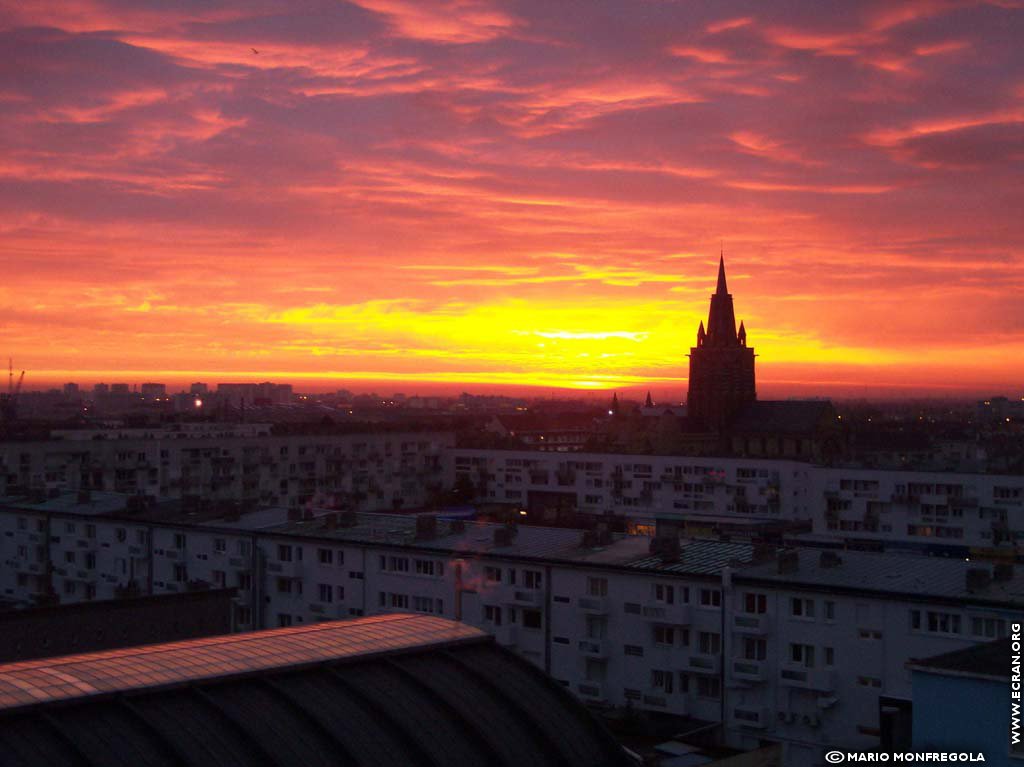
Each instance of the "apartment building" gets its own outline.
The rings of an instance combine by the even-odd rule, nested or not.
[[[633,530],[650,530],[656,521],[676,520],[692,526],[716,518],[762,522],[807,523],[811,533],[795,540],[808,544],[920,550],[929,553],[965,556],[973,553],[1013,557],[1024,553],[1024,476],[834,468],[787,460],[575,453],[571,456],[528,451],[454,449],[450,453],[455,480],[472,482],[480,501],[516,504],[539,514],[550,508],[572,509],[584,513],[625,515]]]
[[[878,748],[890,710],[909,710],[911,691],[907,661],[964,648],[1005,634],[1007,623],[1024,615],[1024,576],[1011,567],[909,555],[772,548],[711,540],[668,540],[590,533],[562,528],[496,525],[405,515],[318,511],[302,516],[263,512],[234,519],[133,520],[127,512],[85,513],[72,505],[59,511],[28,507],[0,509],[0,556],[4,597],[23,601],[51,594],[66,602],[125,592],[164,593],[213,585],[237,588],[238,622],[243,629],[283,626],[391,612],[420,612],[479,626],[589,703],[669,713],[721,728],[725,742],[747,749],[769,741],[786,744],[788,765],[818,765],[825,747]]]
[[[144,495],[159,499],[192,499],[235,502],[248,507],[299,506],[309,505],[357,508],[361,510],[390,510],[401,504],[408,508],[424,505],[433,493],[451,484],[442,452],[454,444],[453,434],[441,432],[385,432],[326,435],[271,436],[263,431],[251,432],[243,428],[241,432],[214,430],[202,431],[169,429],[141,434],[101,433],[91,440],[71,439],[0,443],[0,496],[18,492],[39,498],[84,490]]]

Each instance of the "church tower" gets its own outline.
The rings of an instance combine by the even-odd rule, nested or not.
[[[756,400],[754,360],[755,356],[753,348],[747,346],[746,331],[742,321],[737,331],[732,295],[728,292],[723,255],[720,261],[716,291],[711,298],[707,328],[701,323],[697,336],[697,345],[691,348],[689,366],[688,415],[710,429],[719,430],[724,429],[741,409]]]

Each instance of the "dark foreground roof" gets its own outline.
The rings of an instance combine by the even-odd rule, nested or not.
[[[536,668],[496,645],[486,634],[470,627],[430,616],[390,615],[4,665],[0,667],[0,752],[4,766],[36,765],[390,765],[621,765],[627,763],[622,749],[580,703]]]
[[[1005,683],[1010,667],[1012,651],[1010,637],[977,645],[924,659],[910,661],[907,665],[911,669],[933,673],[996,679]]]

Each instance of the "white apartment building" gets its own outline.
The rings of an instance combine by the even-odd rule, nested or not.
[[[145,495],[160,499],[190,498],[237,502],[247,507],[300,506],[327,506],[377,510],[423,506],[435,491],[452,484],[442,459],[444,451],[455,443],[453,434],[441,432],[383,432],[336,435],[300,435],[278,436],[211,432],[199,433],[168,430],[125,438],[74,440],[0,443],[0,496],[20,492],[40,498],[84,490]]]
[[[243,628],[261,628],[395,611],[433,613],[488,629],[503,644],[530,660],[588,703],[663,712],[690,718],[694,725],[721,723],[724,741],[746,749],[767,740],[787,744],[786,765],[817,765],[826,748],[877,749],[886,709],[908,704],[911,692],[907,660],[942,653],[1005,634],[1008,622],[1024,618],[1024,576],[1009,565],[980,565],[962,560],[852,551],[782,550],[709,540],[687,540],[652,555],[649,537],[633,536],[594,537],[569,529],[468,523],[405,515],[332,513],[288,520],[286,512],[241,518],[150,521],[103,509],[86,513],[72,505],[64,509],[0,508],[0,588],[7,599],[26,600],[51,591],[66,602],[113,595],[133,581],[141,592],[166,593],[207,583],[238,588],[239,622]]]
[[[754,521],[806,522],[812,533],[802,539],[805,544],[850,544],[862,547],[911,549],[949,555],[987,554],[1024,555],[1024,476],[834,468],[787,460],[575,453],[570,455],[525,451],[453,449],[450,453],[455,480],[468,480],[476,487],[478,500],[519,505],[532,510],[560,504],[590,514],[615,514],[627,517],[633,530],[649,530],[657,520],[684,520],[693,523],[707,517]]]

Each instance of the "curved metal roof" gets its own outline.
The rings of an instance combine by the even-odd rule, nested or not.
[[[195,641],[0,666],[0,682],[36,699],[0,709],[0,749],[5,767],[84,765],[457,765],[621,765],[629,763],[619,745],[580,703],[538,669],[494,644],[490,638],[474,629],[430,616],[395,615]],[[35,694],[18,683],[67,676],[54,691],[40,686]],[[143,682],[152,669],[158,669],[150,685]],[[205,664],[209,653],[217,654],[216,664]],[[239,654],[231,664],[225,659],[237,650]]]

